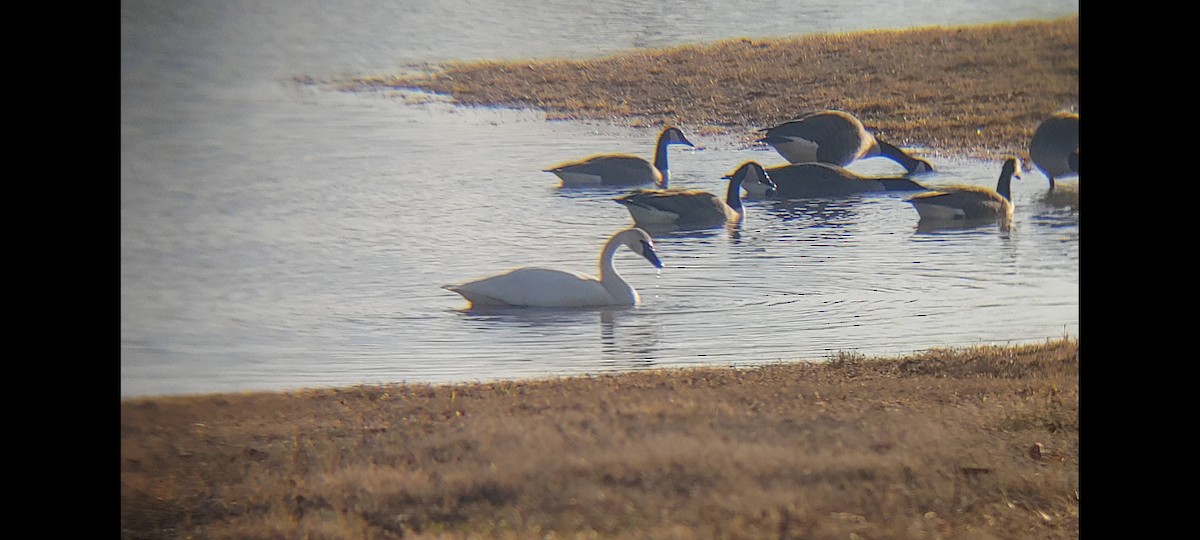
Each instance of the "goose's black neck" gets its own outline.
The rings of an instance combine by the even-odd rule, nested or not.
[[[731,208],[740,212],[743,206],[740,192],[742,184],[750,174],[749,167],[745,167],[731,175],[727,189],[726,198],[726,204]]]
[[[1011,202],[1011,180],[1015,173],[1015,165],[1011,162],[1006,162],[1002,170],[997,186],[996,191],[999,194],[1007,200]]]
[[[666,188],[669,181],[668,148],[669,144],[668,139],[669,133],[665,131],[659,137],[656,144],[654,163],[655,168],[662,174],[663,182],[663,188]]]
[[[924,164],[924,162],[909,155],[902,150],[895,146],[882,140],[877,139],[876,141],[879,147],[881,156],[888,158],[896,162],[905,168],[909,173],[920,172],[926,172],[920,170]]]

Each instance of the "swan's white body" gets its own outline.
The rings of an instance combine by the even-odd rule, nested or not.
[[[656,267],[663,267],[653,249],[653,242],[649,234],[639,228],[628,228],[617,232],[606,242],[600,254],[599,277],[575,272],[535,267],[518,268],[498,275],[444,287],[461,295],[474,306],[541,307],[583,307],[636,305],[641,301],[637,291],[617,273],[613,265],[613,258],[618,247],[624,245],[645,258]]]

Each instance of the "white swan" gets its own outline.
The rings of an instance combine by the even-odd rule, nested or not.
[[[553,173],[561,179],[563,186],[604,185],[629,185],[653,183],[661,187],[668,187],[670,179],[667,148],[671,145],[683,145],[695,147],[677,127],[666,127],[659,135],[656,144],[654,164],[638,156],[623,154],[599,154],[581,160],[559,164],[543,171]]]
[[[664,266],[655,253],[651,236],[640,228],[627,228],[616,232],[605,244],[599,256],[599,278],[581,273],[536,267],[523,267],[501,274],[456,285],[444,285],[445,289],[458,293],[475,306],[542,307],[583,307],[636,305],[641,301],[637,291],[622,278],[613,266],[613,257],[619,246],[625,245],[658,268]]]

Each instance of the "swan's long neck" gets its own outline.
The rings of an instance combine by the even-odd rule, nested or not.
[[[662,174],[662,183],[661,187],[665,189],[669,187],[670,175],[668,161],[668,148],[669,144],[665,133],[657,139],[654,162],[654,166]]]
[[[601,252],[599,260],[599,277],[602,285],[616,298],[620,298],[633,294],[631,287],[615,269],[613,259],[617,250],[623,243],[622,235],[616,235],[609,239]]]

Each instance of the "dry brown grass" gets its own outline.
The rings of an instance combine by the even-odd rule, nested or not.
[[[852,112],[877,134],[897,145],[922,147],[925,154],[951,154],[990,158],[1004,154],[1027,158],[1027,145],[1037,124],[1053,111],[1079,106],[1079,17],[1062,19],[950,28],[933,27],[906,30],[814,35],[783,39],[732,39],[709,44],[630,52],[592,60],[485,61],[450,63],[431,73],[360,78],[345,84],[344,88],[404,87],[447,94],[460,104],[541,109],[551,118],[594,119],[642,125],[675,124],[692,131],[735,133],[751,139],[751,130],[774,125],[810,109],[835,108]]]
[[[842,353],[826,361],[777,364],[749,369],[718,368],[646,371],[619,375],[449,386],[391,385],[285,393],[232,394],[128,400],[121,403],[121,521],[123,538],[856,538],[1076,538],[1079,532],[1078,341],[1064,338],[1039,344],[930,351],[899,359],[869,359]]]

